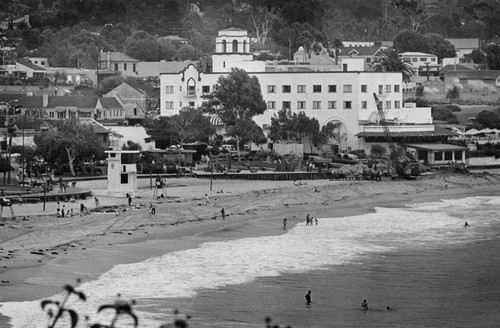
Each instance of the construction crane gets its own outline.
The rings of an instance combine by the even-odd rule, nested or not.
[[[383,109],[382,103],[379,99],[376,93],[373,93],[375,100],[379,117],[379,123],[383,129],[384,136],[389,146],[390,150],[390,157],[391,163],[396,175],[393,175],[393,179],[400,177],[408,178],[412,178],[412,173],[418,172],[418,162],[412,161],[407,158],[400,153],[395,144],[387,122],[385,116]],[[412,169],[416,166],[417,169]]]

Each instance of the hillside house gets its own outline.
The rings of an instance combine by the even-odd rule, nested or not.
[[[500,70],[451,70],[445,73],[445,89],[448,90],[458,87],[460,98],[477,99],[492,101],[497,101],[500,96]]]
[[[111,76],[117,75],[130,76],[137,76],[137,65],[139,61],[128,56],[120,52],[101,52],[98,61],[98,66],[97,70],[98,80],[99,81],[106,77]]]

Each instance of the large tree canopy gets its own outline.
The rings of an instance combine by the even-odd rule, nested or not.
[[[102,153],[102,148],[100,145],[91,125],[81,124],[74,120],[66,120],[66,121],[54,123],[48,130],[35,136],[34,141],[38,148],[38,153],[43,156],[46,161],[54,163],[64,161],[68,164],[71,175],[75,176],[74,161],[80,161],[95,154]]]
[[[166,116],[162,116],[146,120],[144,125],[147,133],[157,144],[157,147],[164,148],[173,144],[179,144],[181,145],[188,142],[200,141],[207,142],[209,137],[214,131],[210,124],[209,118],[203,114],[202,108],[197,109],[190,107],[185,107],[180,110],[178,114],[170,117]]]
[[[245,70],[235,68],[226,76],[221,76],[215,86],[213,91],[206,97],[207,101],[204,106],[205,110],[210,113],[218,115],[226,125],[226,131],[230,132],[230,135],[236,139],[238,154],[240,144],[246,140],[248,133],[247,129],[252,126],[252,118],[257,115],[263,114],[267,107],[262,96],[260,84],[256,76],[251,77]]]
[[[260,84],[256,76],[251,77],[247,72],[241,69],[235,68],[226,76],[221,76],[218,80],[213,91],[206,97],[207,101],[204,106],[205,111],[220,116],[224,123],[228,125],[234,125],[237,120],[246,119],[250,119],[257,115],[263,114],[266,109],[266,104],[263,99]]]

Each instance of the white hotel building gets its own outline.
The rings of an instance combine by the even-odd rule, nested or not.
[[[192,65],[187,66],[184,70],[178,73],[164,73],[160,75],[160,101],[161,115],[168,116],[177,114],[181,108],[188,106],[193,107],[202,106],[203,96],[211,92],[219,77],[228,73],[233,68],[245,69],[250,75],[257,77],[260,83],[263,98],[267,104],[267,111],[263,114],[253,118],[265,131],[269,126],[273,115],[283,108],[289,108],[293,111],[303,111],[307,116],[316,118],[322,126],[332,121],[341,123],[347,137],[340,151],[370,147],[356,135],[366,130],[364,125],[371,123],[370,129],[382,131],[380,126],[374,125],[378,119],[377,110],[373,93],[377,94],[383,105],[387,118],[403,124],[412,123],[412,130],[419,126],[426,131],[433,128],[430,108],[404,108],[403,102],[401,73],[394,73],[363,71],[363,62],[354,58],[345,59],[341,66],[342,70],[312,70],[305,65],[269,65],[262,61],[253,61],[253,56],[250,52],[250,38],[244,30],[230,28],[219,31],[216,41],[216,52],[212,55],[213,67],[212,72],[204,73]]]

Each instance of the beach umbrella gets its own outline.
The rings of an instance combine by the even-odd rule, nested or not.
[[[465,135],[476,135],[482,133],[480,132],[476,129],[472,128],[474,129],[471,129],[465,132]]]

